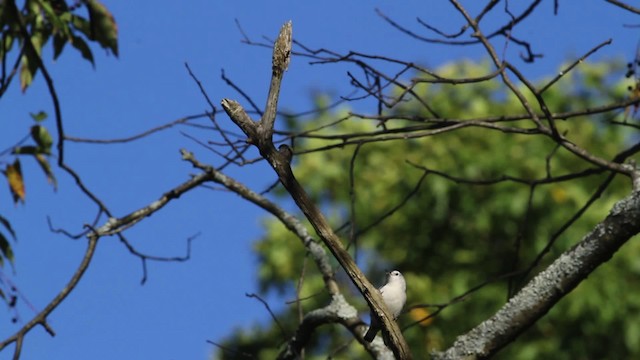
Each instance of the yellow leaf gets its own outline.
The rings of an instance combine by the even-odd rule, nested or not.
[[[415,308],[411,310],[410,310],[409,314],[413,321],[418,322],[420,326],[424,326],[425,327],[429,325],[433,322],[434,317],[428,317],[431,315],[429,311],[423,308]]]
[[[5,173],[6,177],[7,177],[11,192],[13,196],[14,204],[20,201],[24,203],[25,199],[25,190],[23,178],[22,176],[20,163],[17,158],[14,163],[7,166]]]
[[[563,188],[558,186],[551,189],[551,195],[553,199],[556,203],[564,203],[568,198],[567,191]]]

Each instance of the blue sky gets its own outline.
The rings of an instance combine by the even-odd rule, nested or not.
[[[375,8],[415,30],[431,36],[415,22],[416,15],[452,33],[459,29],[463,21],[446,1],[330,1],[314,2],[292,1],[103,1],[116,17],[120,34],[120,58],[115,58],[94,47],[96,70],[69,49],[55,62],[46,59],[60,96],[67,135],[103,139],[129,136],[187,115],[199,114],[209,108],[183,66],[187,61],[217,105],[224,96],[245,102],[219,78],[221,69],[259,104],[264,104],[270,75],[271,50],[242,44],[235,18],[252,38],[275,37],[283,22],[293,20],[294,38],[311,47],[345,52],[355,50],[412,60],[434,67],[452,60],[484,58],[480,47],[449,47],[423,44],[398,33],[375,14]],[[213,349],[205,340],[219,341],[233,329],[269,319],[262,305],[244,294],[257,291],[256,260],[250,249],[260,236],[262,211],[233,194],[198,188],[125,233],[139,250],[158,256],[183,256],[187,237],[201,233],[193,243],[192,260],[182,263],[148,263],[149,280],[141,287],[142,264],[114,238],[101,239],[95,259],[74,293],[48,318],[57,335],[54,339],[38,327],[26,337],[22,359],[206,359]],[[58,169],[59,190],[53,193],[37,165],[25,159],[23,163],[27,189],[26,205],[13,206],[7,189],[0,191],[0,213],[10,219],[20,239],[15,243],[16,273],[10,277],[37,311],[43,308],[64,286],[80,261],[87,241],[71,239],[49,232],[46,220],[48,215],[56,226],[76,233],[94,218],[96,207],[77,190],[70,178]],[[182,126],[133,143],[113,145],[67,144],[66,162],[79,172],[90,188],[120,217],[147,204],[186,179],[195,171],[180,159],[178,150],[184,147],[195,152],[202,162],[220,163],[217,158],[179,132],[183,131],[206,142],[207,133]],[[639,30],[621,26],[640,23],[634,16],[603,2],[586,2],[578,9],[560,1],[560,16],[552,16],[552,2],[544,2],[536,14],[516,29],[515,36],[527,39],[546,56],[530,66],[517,59],[520,50],[510,44],[506,56],[533,78],[555,73],[560,65],[611,37],[614,43],[598,52],[594,59],[616,57],[628,59],[635,53]],[[295,57],[284,79],[280,108],[297,111],[310,109],[313,92],[326,90],[335,96],[350,93],[345,67],[337,65],[309,65],[305,59]],[[6,148],[27,134],[30,124],[29,112],[54,112],[41,76],[24,95],[16,85],[0,100],[0,148]],[[230,168],[228,172],[259,191],[276,179],[262,164],[248,168]],[[18,325],[10,324],[11,311],[0,317],[0,338],[8,337],[35,314],[21,301]],[[12,346],[0,354],[0,360],[12,357]],[[275,309],[283,302],[271,297]],[[52,119],[44,124],[54,130]]]

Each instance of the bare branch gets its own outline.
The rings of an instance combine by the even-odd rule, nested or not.
[[[605,1],[617,6],[634,13],[636,14],[640,14],[640,8],[637,8],[627,4],[621,1],[615,0],[605,0]]]
[[[339,289],[336,281],[334,277],[334,271],[331,265],[327,254],[323,247],[314,240],[308,232],[305,226],[295,217],[263,196],[255,192],[236,180],[222,173],[211,166],[203,164],[196,160],[193,154],[185,150],[182,150],[183,158],[197,168],[203,171],[212,181],[224,186],[227,189],[237,194],[245,199],[269,212],[281,221],[283,225],[300,239],[307,250],[312,257],[323,277],[328,293],[334,295],[339,293]]]
[[[278,95],[283,72],[286,68],[291,51],[290,34],[291,27],[290,23],[286,23],[281,31],[280,35],[274,46],[273,72],[267,105],[263,116],[260,122],[256,123],[250,119],[240,104],[228,99],[222,99],[222,106],[234,123],[239,126],[248,137],[250,142],[257,146],[262,156],[267,160],[278,175],[281,182],[310,222],[323,242],[329,249],[372,308],[375,315],[382,320],[384,333],[390,337],[392,351],[398,359],[411,359],[411,353],[397,325],[386,309],[379,293],[364,276],[331,228],[324,216],[310,198],[294,176],[290,166],[290,158],[291,150],[285,145],[281,145],[279,151],[274,148],[272,137]]]
[[[282,27],[273,48],[272,71],[272,76],[268,95],[264,113],[261,119],[260,126],[265,140],[271,141],[273,133],[282,78],[289,65],[292,47],[292,23],[289,21],[282,26]]]
[[[183,256],[173,256],[169,257],[165,256],[157,256],[145,254],[137,250],[126,238],[122,233],[118,233],[117,235],[120,240],[125,246],[131,254],[137,257],[141,260],[143,270],[143,274],[141,280],[141,285],[145,284],[148,278],[147,263],[148,260],[154,261],[167,262],[185,262],[191,259],[191,248],[192,242],[199,234],[194,235],[187,238],[186,245],[186,254]]]
[[[87,269],[93,257],[100,236],[99,233],[93,233],[88,236],[88,243],[87,248],[80,264],[65,287],[60,292],[46,307],[12,336],[6,339],[0,343],[0,351],[10,344],[15,342],[14,359],[19,359],[24,338],[28,332],[37,325],[42,325],[51,336],[55,336],[54,332],[49,326],[47,322],[47,318],[52,311],[56,309],[75,288]]]
[[[348,304],[342,295],[338,294],[333,296],[330,304],[323,308],[313,310],[306,314],[303,319],[295,334],[288,342],[276,359],[283,360],[290,360],[299,359],[301,354],[308,343],[316,328],[326,324],[337,323],[341,324],[351,332],[356,339],[361,338],[364,334],[365,328],[359,318],[357,310],[352,305]],[[383,345],[381,340],[378,339],[371,343],[363,342],[366,350],[376,359],[394,359],[393,353]]]
[[[246,293],[245,296],[250,298],[254,298],[256,299],[263,304],[276,324],[280,330],[285,341],[288,337],[284,328],[276,316],[271,309],[271,308],[267,302],[258,295],[254,293]]]
[[[206,118],[208,114],[200,114],[196,115],[190,115],[144,131],[138,134],[122,138],[108,139],[90,139],[77,137],[73,136],[65,135],[65,140],[78,143],[105,144],[125,143],[135,141],[156,133],[173,127],[177,125],[186,124],[192,120]]]
[[[541,94],[547,90],[565,75],[568,73],[579,64],[586,60],[590,56],[596,52],[603,47],[611,44],[613,39],[608,39],[593,48],[577,60],[575,61],[564,69],[560,71],[557,75],[544,86],[537,92]]]

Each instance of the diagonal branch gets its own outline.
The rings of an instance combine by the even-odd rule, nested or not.
[[[326,219],[294,176],[290,164],[292,151],[287,145],[281,145],[279,151],[275,148],[272,137],[275,114],[282,75],[288,66],[291,49],[291,23],[286,23],[282,28],[279,36],[274,45],[273,70],[266,110],[260,122],[254,122],[238,102],[224,98],[221,103],[224,109],[235,124],[240,127],[247,136],[249,142],[256,146],[262,155],[269,163],[278,175],[280,181],[290,194],[315,229],[317,234],[346,272],[351,280],[365,298],[375,314],[384,325],[382,330],[391,340],[391,349],[397,359],[412,359],[409,348],[398,326],[388,312],[377,289],[367,280],[328,223]]]
[[[300,239],[321,273],[327,290],[333,299],[327,307],[312,311],[305,315],[295,334],[288,340],[278,359],[296,359],[309,341],[314,330],[321,325],[331,323],[339,323],[346,327],[375,359],[387,359],[392,358],[392,353],[385,347],[375,341],[371,343],[364,341],[361,337],[365,330],[355,308],[345,300],[339,289],[334,276],[335,272],[330,263],[329,256],[325,250],[308,232],[306,227],[297,218],[263,196],[253,191],[238,181],[224,174],[213,167],[199,162],[192,153],[182,149],[183,159],[189,162],[195,167],[206,173],[212,181],[221,185],[272,214],[286,227]]]
[[[89,237],[88,245],[83,258],[80,264],[67,284],[53,300],[39,313],[12,336],[6,339],[0,343],[0,351],[10,344],[16,342],[13,359],[19,359],[24,338],[36,325],[42,325],[51,336],[55,336],[55,332],[50,328],[47,322],[47,318],[52,311],[56,309],[75,288],[87,269],[95,252],[98,240],[100,236],[93,232]]]
[[[624,9],[636,14],[640,14],[640,8],[637,8],[627,4],[621,1],[615,0],[604,0],[607,2]]]
[[[211,181],[219,184],[272,214],[293,233],[299,238],[316,263],[319,270],[322,274],[325,282],[325,286],[330,294],[334,295],[339,293],[338,285],[334,277],[334,271],[325,250],[311,237],[306,228],[299,220],[265,197],[253,191],[238,181],[222,173],[211,166],[203,164],[196,159],[193,154],[185,150],[181,150],[183,159],[189,162],[196,168],[202,170]]]
[[[433,358],[437,360],[459,359],[464,358],[483,359],[488,358],[507,345],[545,314],[559,301],[572,290],[599,266],[610,259],[616,251],[632,237],[640,232],[640,193],[636,188],[631,195],[615,204],[606,218],[600,223],[577,244],[560,256],[547,268],[534,278],[517,294],[493,316],[465,334],[458,337],[453,346],[445,351],[433,354]]]

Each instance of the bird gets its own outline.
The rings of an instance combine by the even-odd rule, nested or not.
[[[406,301],[406,283],[402,274],[398,270],[394,270],[386,274],[386,284],[378,289],[387,308],[395,320],[399,316]],[[371,324],[367,332],[364,337],[364,341],[371,342],[379,331],[381,327],[381,323],[377,316],[371,311]]]

